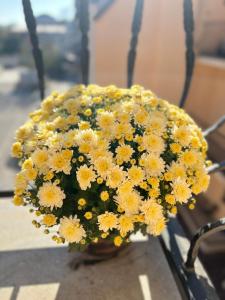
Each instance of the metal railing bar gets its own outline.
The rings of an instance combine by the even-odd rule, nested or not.
[[[186,278],[185,274],[182,269],[182,264],[178,258],[175,262],[173,255],[172,257],[172,253],[179,256],[180,254],[181,253],[177,253],[177,249],[176,244],[173,249],[170,249],[162,236],[159,236],[159,241],[168,263],[180,294],[181,298],[184,300],[190,300],[193,295],[186,282]]]
[[[206,274],[204,269],[199,270],[199,268],[196,269],[196,273],[187,271],[184,265],[185,256],[188,239],[178,219],[172,217],[168,223],[166,228],[163,232],[159,238],[160,243],[164,252],[168,263],[171,269],[172,274],[174,278],[178,288],[180,292],[180,297],[185,300],[186,299],[218,299],[218,298],[212,284]],[[198,267],[202,264],[198,261]]]
[[[81,67],[82,83],[86,85],[89,83],[89,66],[90,56],[88,47],[89,43],[88,34],[90,25],[89,18],[89,0],[77,0],[76,2],[77,16],[79,21],[79,25],[81,33]]]
[[[207,171],[209,174],[217,172],[223,170],[225,170],[225,161],[223,161],[219,163],[215,163],[211,166],[207,168]]]
[[[221,218],[221,219],[213,223],[209,223],[200,228],[196,234],[194,236],[191,241],[190,247],[187,255],[187,259],[185,264],[186,270],[190,272],[194,272],[194,264],[199,252],[199,249],[201,241],[215,233],[225,230],[225,218]]]
[[[208,137],[207,136],[215,131],[221,127],[225,122],[225,115],[222,116],[222,117],[217,120],[219,121],[217,121],[203,132],[204,137]]]
[[[183,0],[183,13],[185,37],[186,53],[186,64],[185,79],[182,94],[179,105],[181,108],[184,107],[191,83],[194,67],[195,62],[194,43],[193,35],[194,27],[194,20],[193,13],[192,0]]]
[[[2,198],[13,197],[14,193],[14,191],[12,190],[7,190],[3,191],[0,191],[0,198]]]
[[[93,18],[94,20],[98,20],[108,9],[113,3],[114,5],[115,0],[107,0],[97,12],[94,16]]]
[[[45,95],[45,91],[44,72],[44,66],[42,52],[40,48],[39,47],[39,42],[36,27],[36,21],[33,12],[30,0],[22,0],[23,9],[25,18],[25,20],[29,34],[32,47],[32,51],[36,69],[38,78],[38,82],[40,94],[41,99],[43,99]]]
[[[133,76],[135,64],[136,56],[136,51],[138,42],[138,38],[141,27],[143,11],[144,0],[136,0],[136,3],[133,18],[132,24],[132,28],[130,44],[130,48],[128,53],[127,68],[127,86],[130,87],[133,83]]]

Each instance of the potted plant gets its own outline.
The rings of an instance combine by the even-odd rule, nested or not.
[[[81,250],[86,249],[97,255],[111,254],[128,242],[131,234],[139,230],[144,234],[160,235],[167,223],[169,213],[176,214],[178,204],[184,204],[193,210],[195,202],[193,196],[207,189],[210,180],[205,167],[210,163],[206,159],[207,144],[200,129],[188,114],[178,107],[158,98],[154,93],[136,84],[129,89],[122,89],[114,86],[102,87],[95,85],[79,85],[62,94],[54,92],[42,102],[40,108],[30,114],[29,119],[16,133],[16,141],[12,147],[12,155],[19,158],[21,170],[16,176],[14,205],[29,205],[36,218],[32,223],[38,228],[44,228],[45,234],[53,234],[52,239],[58,243],[69,243],[69,248]]]

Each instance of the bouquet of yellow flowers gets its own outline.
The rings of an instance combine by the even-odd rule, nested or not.
[[[21,171],[16,175],[14,205],[32,205],[31,211],[35,213],[37,218],[32,223],[37,227],[44,227],[44,232],[53,234],[53,240],[59,243],[68,242],[72,248],[80,249],[100,239],[112,240],[117,247],[128,241],[130,234],[139,230],[144,234],[149,233],[155,236],[159,235],[165,228],[169,213],[176,214],[178,204],[186,203],[190,209],[194,208],[195,199],[191,196],[206,190],[210,181],[206,169],[206,157],[207,145],[201,130],[183,110],[159,98],[152,92],[136,85],[128,89],[121,89],[114,86],[102,87],[95,85],[79,85],[72,88],[67,92],[62,94],[54,92],[41,103],[41,108],[31,113],[30,118],[16,133],[16,141],[12,147],[12,155],[20,159]]]

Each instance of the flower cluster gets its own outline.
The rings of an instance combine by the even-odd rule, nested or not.
[[[130,234],[138,230],[158,236],[165,228],[169,213],[176,214],[178,204],[186,203],[190,209],[194,208],[195,201],[192,196],[206,190],[210,181],[206,169],[207,163],[206,158],[207,144],[200,129],[190,117],[181,109],[159,98],[150,91],[136,85],[129,89],[119,89],[114,86],[102,87],[95,85],[84,86],[79,84],[63,94],[54,92],[42,102],[41,108],[31,113],[28,120],[16,133],[16,141],[12,147],[12,155],[20,159],[21,170],[16,177],[14,203],[18,205],[32,205],[31,211],[38,217],[32,223],[37,227],[43,226],[45,233],[54,233],[53,238],[57,243],[66,242],[75,247],[83,247],[102,238],[113,240],[116,246],[128,241]]]

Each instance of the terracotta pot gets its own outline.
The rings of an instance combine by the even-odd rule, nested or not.
[[[119,255],[117,254],[126,247],[127,247],[127,245],[123,245],[119,247],[116,247],[113,243],[113,242],[106,240],[102,239],[97,242],[99,243],[94,243],[89,245],[86,251],[88,254],[93,256],[105,258],[109,257],[109,258]]]

